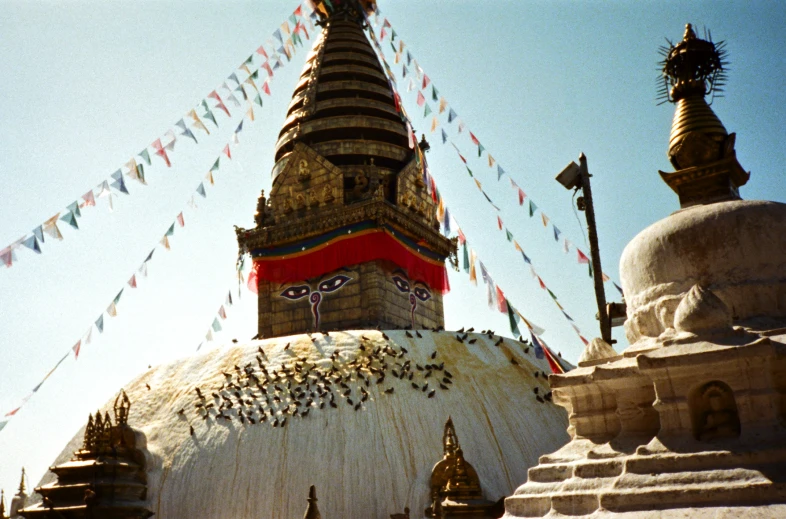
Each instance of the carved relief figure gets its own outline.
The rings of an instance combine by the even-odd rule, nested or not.
[[[415,328],[415,320],[414,316],[417,307],[418,301],[424,302],[431,299],[432,295],[429,288],[423,283],[418,281],[411,283],[407,278],[405,274],[402,270],[398,270],[393,273],[392,279],[397,289],[403,293],[407,293],[411,308],[410,312],[412,328]]]
[[[310,180],[311,176],[311,173],[309,169],[309,165],[307,159],[301,159],[298,165],[298,177],[300,181]]]
[[[711,381],[695,391],[690,400],[695,436],[699,441],[712,441],[717,439],[738,437],[740,433],[740,423],[733,393],[727,384],[719,381]]]
[[[306,284],[290,286],[286,288],[281,292],[280,296],[291,301],[296,301],[308,296],[311,306],[311,311],[313,318],[313,324],[314,330],[319,330],[320,324],[320,318],[319,307],[325,295],[331,293],[336,292],[353,279],[347,275],[339,274],[320,281],[313,290],[310,285]]]

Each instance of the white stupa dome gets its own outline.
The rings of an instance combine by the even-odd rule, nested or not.
[[[146,492],[145,507],[161,519],[286,519],[303,516],[310,484],[316,486],[322,518],[386,519],[408,507],[417,518],[429,504],[431,469],[443,455],[442,438],[443,424],[451,416],[465,457],[477,471],[486,499],[494,501],[511,494],[543,453],[554,451],[567,441],[565,411],[540,397],[549,390],[544,374],[550,372],[546,359],[537,359],[532,346],[496,336],[470,334],[460,343],[455,332],[405,331],[352,331],[276,338],[218,349],[150,369],[124,387],[132,403],[128,423],[137,433],[137,445],[145,454]],[[82,442],[81,431],[56,461],[65,463]],[[257,357],[261,348],[268,376],[262,375]],[[244,424],[238,417],[238,392],[243,402]],[[231,419],[216,418],[221,406]],[[259,378],[239,376],[236,367]],[[209,405],[209,418],[203,420],[204,408]],[[50,472],[44,482],[56,479]],[[291,412],[280,414],[285,405]],[[235,403],[226,409],[228,399]]]

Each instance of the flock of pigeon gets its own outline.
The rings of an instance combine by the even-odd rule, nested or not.
[[[373,340],[361,334],[358,349],[346,351],[334,350],[331,355],[315,362],[290,350],[291,342],[283,348],[292,357],[284,362],[271,363],[262,347],[258,347],[256,361],[222,372],[223,383],[208,389],[195,387],[193,411],[183,408],[176,412],[189,426],[191,435],[195,435],[195,428],[187,416],[193,413],[197,419],[229,423],[237,420],[242,425],[268,424],[274,427],[286,427],[290,420],[306,418],[314,409],[338,408],[340,404],[358,411],[363,410],[370,399],[372,385],[380,388],[379,394],[391,395],[402,386],[420,393],[426,398],[435,398],[441,391],[450,391],[454,376],[439,359],[437,351],[432,352],[425,364],[414,363],[407,349],[392,342],[384,332],[380,332],[383,342]],[[456,332],[455,340],[462,343],[474,344],[478,338],[468,338],[473,329],[462,329]],[[536,400],[541,403],[551,402],[551,394],[536,386],[533,390]],[[526,340],[518,338],[524,354],[528,354],[530,349]],[[548,374],[536,370],[533,376],[546,382]],[[405,331],[406,336],[422,338],[420,331]],[[506,341],[502,336],[493,344],[498,347]],[[495,336],[491,329],[483,333],[493,340]],[[509,359],[513,365],[521,366],[512,355]],[[311,341],[316,343],[320,338],[309,334]],[[327,332],[323,337],[328,340],[331,333]]]

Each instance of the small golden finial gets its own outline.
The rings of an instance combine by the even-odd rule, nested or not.
[[[450,415],[444,426],[443,439],[443,453],[445,457],[452,456],[460,448],[458,440],[452,420]]]
[[[95,431],[93,417],[92,412],[89,416],[87,424],[85,430],[82,449],[86,451],[92,450],[94,443],[94,435]]]
[[[309,491],[308,504],[307,509],[304,516],[304,519],[321,519],[321,515],[318,509],[317,503],[316,490],[314,485],[311,485]]]
[[[115,422],[117,426],[127,424],[128,417],[130,409],[130,400],[124,390],[122,388],[120,393],[115,400],[114,405]]]
[[[687,25],[686,23],[686,28],[683,40],[686,40],[695,39],[696,37],[695,33],[692,27],[692,24],[688,23]]]
[[[18,495],[25,495],[25,489],[26,491],[25,482],[25,470],[24,466],[21,470],[21,474],[20,483],[17,496]]]

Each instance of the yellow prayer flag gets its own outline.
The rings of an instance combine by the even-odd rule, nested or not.
[[[433,133],[435,131],[439,124],[438,121],[437,116],[433,116],[435,117],[433,118],[430,131]]]
[[[439,108],[439,113],[443,113],[447,107],[447,103],[444,97],[440,97]]]
[[[545,215],[546,214],[541,212],[542,220],[544,228],[545,226],[546,228],[549,222],[549,218]]]
[[[490,153],[488,155],[488,161],[489,167],[493,167],[495,163],[495,159],[492,157]]]
[[[480,181],[478,179],[474,179],[477,186],[479,190],[482,190],[482,187]]]
[[[253,108],[253,105],[249,105],[249,108],[246,114],[247,117],[253,122],[255,119]]]
[[[470,255],[469,262],[470,260],[469,271],[469,277],[471,282],[477,287],[477,275],[475,265],[476,258],[476,254],[474,250],[470,248]]]

